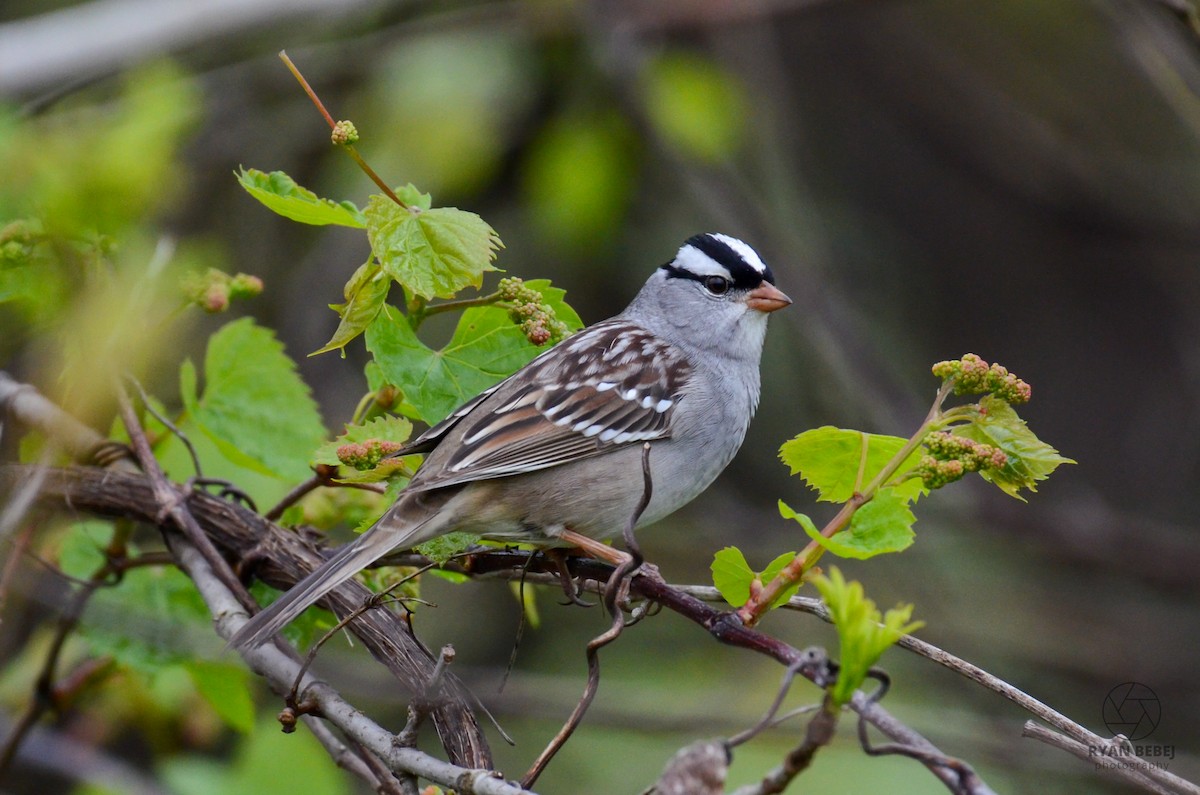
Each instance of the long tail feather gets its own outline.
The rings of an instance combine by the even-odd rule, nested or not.
[[[254,647],[267,641],[308,608],[361,570],[410,539],[416,544],[423,522],[397,538],[394,528],[384,527],[382,523],[343,547],[331,558],[299,582],[276,601],[254,616],[229,639],[228,646],[234,648]]]

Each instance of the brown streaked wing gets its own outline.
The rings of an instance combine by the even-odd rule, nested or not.
[[[457,449],[436,452],[418,474],[409,488],[427,489],[539,470],[596,455],[624,446],[670,436],[672,414],[681,389],[691,374],[691,366],[675,349],[645,331],[618,319],[591,327],[534,360],[529,366],[449,417],[435,442],[441,442],[452,428]],[[439,425],[419,438],[418,442],[433,436]]]

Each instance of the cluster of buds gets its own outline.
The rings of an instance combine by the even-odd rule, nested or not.
[[[969,472],[1000,469],[1008,463],[1008,456],[998,448],[947,432],[933,432],[927,437],[924,443],[927,453],[920,461],[917,471],[928,489],[935,489],[960,479]]]
[[[932,367],[933,374],[944,381],[954,378],[954,393],[958,395],[988,393],[1011,404],[1023,404],[1031,399],[1031,388],[1029,384],[1018,378],[1001,365],[988,363],[977,355],[968,353],[958,360],[939,362]]]
[[[340,120],[334,124],[331,136],[331,140],[334,145],[344,146],[353,144],[359,141],[359,135],[353,123],[348,120]]]
[[[357,470],[362,471],[374,469],[384,458],[393,454],[402,448],[401,443],[385,440],[369,439],[360,443],[350,443],[337,447],[336,454],[340,462]]]
[[[194,303],[208,313],[217,313],[226,310],[231,300],[258,296],[263,291],[263,282],[259,277],[242,273],[232,276],[219,270],[211,268],[203,274],[190,274],[183,280],[182,289],[189,303]]]
[[[569,330],[565,323],[558,319],[553,308],[546,304],[541,293],[524,285],[523,279],[512,277],[501,279],[498,288],[499,300],[509,305],[509,316],[530,342],[536,345],[559,342],[569,334]]]

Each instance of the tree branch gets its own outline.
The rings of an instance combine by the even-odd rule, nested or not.
[[[286,590],[326,559],[295,533],[281,529],[248,510],[202,492],[193,492],[186,497],[189,512],[227,558],[256,565],[255,574],[270,586]],[[156,525],[165,521],[150,481],[140,473],[82,468],[65,470],[45,469],[47,485],[40,498],[63,501],[68,505],[108,516],[126,517]],[[400,617],[388,610],[374,610],[355,621],[352,629],[373,656],[391,671],[410,693],[421,692],[435,668],[435,662]],[[0,408],[24,425],[37,428],[54,437],[60,446],[78,456],[89,457],[109,444],[103,437],[53,404],[31,387],[17,383],[0,370]],[[440,702],[432,712],[433,725],[452,763],[483,769],[491,766],[491,753],[481,729],[469,707],[465,689],[455,676],[446,676],[446,686],[461,696]],[[345,615],[360,606],[372,593],[363,586],[351,581],[330,594],[326,602],[334,611]],[[13,487],[29,480],[30,467],[7,465],[1,487]],[[49,480],[58,481],[58,488],[49,487]],[[72,492],[81,502],[72,504]]]
[[[396,738],[342,698],[336,691],[306,672],[301,680],[301,697],[313,703],[318,714],[383,761],[394,771],[409,772],[446,788],[483,795],[532,795],[529,791],[499,778],[495,772],[487,769],[468,769],[435,758],[415,749],[398,745]],[[166,539],[182,570],[192,579],[213,616],[217,633],[226,640],[248,620],[236,598],[210,568],[205,557],[180,536],[169,534]],[[281,695],[287,693],[300,673],[300,664],[272,643],[241,650],[244,660]]]

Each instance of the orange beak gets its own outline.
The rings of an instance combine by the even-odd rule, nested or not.
[[[792,301],[789,297],[769,282],[764,281],[761,285],[749,292],[745,303],[751,308],[766,313],[772,312],[790,305]]]

